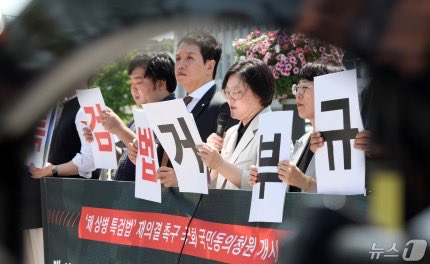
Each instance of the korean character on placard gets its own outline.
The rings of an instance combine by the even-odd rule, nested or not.
[[[206,233],[206,241],[207,249],[209,250],[213,250],[212,246],[213,242],[212,242],[215,235],[215,232],[210,230],[209,229]]]
[[[369,252],[371,259],[379,259],[380,255],[383,253],[384,249],[382,248],[378,248],[376,247],[376,243],[373,243],[372,246],[371,250],[373,251],[369,251]]]
[[[127,219],[126,222],[124,235],[125,237],[129,237],[134,226],[135,226],[136,220],[137,219]]]
[[[146,222],[148,221],[144,220],[139,222],[139,226],[136,233],[140,239],[141,238],[143,237],[143,236],[146,224]]]
[[[154,232],[153,236],[153,240],[158,241],[159,239],[162,228],[162,222],[155,222]]]
[[[248,243],[246,244],[244,252],[243,251],[242,256],[250,257],[256,249],[257,241],[256,237],[251,237],[248,239]]]
[[[36,151],[39,152],[41,151],[41,146],[43,139],[43,138],[46,134],[46,129],[45,131],[46,123],[46,119],[43,119],[39,124],[36,130],[34,138],[34,142],[36,145]]]
[[[192,245],[194,245],[195,249],[197,246],[197,239],[196,228],[190,228],[188,232],[187,244]]]
[[[102,218],[102,223],[101,232],[102,234],[106,234],[107,233],[107,229],[109,225],[110,217],[107,216]]]
[[[99,233],[100,231],[100,230],[102,223],[102,216],[97,216],[96,220],[94,224],[94,231],[95,233]]]
[[[87,106],[83,108],[85,113],[91,115],[90,128],[93,132],[97,123],[102,123],[102,118],[100,115],[101,111],[102,112],[100,104],[97,104],[95,105],[96,111],[93,106]]]
[[[261,248],[257,254],[257,256],[260,256],[260,259],[265,260],[268,254],[269,246],[269,242],[267,238],[263,240],[260,240],[260,242]]]
[[[269,258],[273,257],[275,261],[276,262],[277,262],[278,254],[278,240],[271,240],[271,243],[270,252],[268,256],[268,258]]]
[[[233,255],[239,255],[244,247],[246,243],[247,239],[247,236],[241,235],[237,240],[235,244],[233,245],[233,249],[232,251]]]
[[[205,238],[206,230],[204,229],[199,229],[199,233],[198,237],[200,242],[199,243],[203,245],[203,249],[206,249],[206,236]]]
[[[117,217],[113,217],[110,225],[110,232],[114,235],[115,235],[117,228],[118,223],[118,219]]]
[[[171,238],[171,242],[173,243],[174,238],[179,236],[179,231],[181,230],[181,226],[179,225],[174,225],[172,229],[176,230],[172,232],[172,230],[169,235]]]
[[[162,236],[165,241],[168,242],[171,231],[170,232],[171,227],[171,223],[169,222],[167,222],[164,226],[163,232]]]
[[[149,241],[151,238],[154,226],[154,222],[148,222],[145,228],[144,236],[148,237]]]
[[[100,151],[111,151],[113,146],[110,133],[106,131],[100,131],[98,132],[94,132],[94,136],[95,138]],[[96,104],[95,106],[96,110],[92,106],[88,106],[83,108],[85,113],[91,115],[90,128],[93,132],[97,123],[101,123],[102,122],[102,118],[100,115],[101,111],[102,112],[100,104]]]
[[[236,240],[237,239],[237,235],[229,235],[225,240],[224,242],[225,246],[222,246],[223,251],[224,250],[227,250],[227,253],[230,253],[230,251],[232,247],[232,246]]]
[[[94,220],[94,215],[89,215],[87,214],[85,218],[87,222],[86,229],[87,230],[90,232],[92,231],[92,228]]]
[[[123,236],[124,231],[125,227],[126,219],[122,218],[120,218],[119,221],[119,223],[116,235],[119,236]]]
[[[214,240],[213,239],[214,246],[213,244],[213,248],[215,252],[219,252],[221,248],[222,243],[223,244],[225,236],[226,236],[226,233],[220,232],[216,235],[216,236]]]
[[[101,131],[99,132],[94,132],[94,136],[95,138],[100,151],[104,151],[108,152],[112,150],[113,144],[112,146],[112,141],[110,133],[106,131]]]
[[[389,254],[387,255],[386,253],[394,252],[399,253],[399,252],[396,248],[396,243],[393,243],[392,247],[388,250],[386,252],[384,255],[384,257],[399,257],[399,254]]]
[[[138,136],[137,134],[138,142],[139,154],[141,155],[142,161],[142,179],[145,180],[155,182],[157,181],[156,176],[156,168],[154,156],[155,156],[154,151],[153,144],[152,146],[153,140],[153,131],[149,128],[143,129],[138,127]]]

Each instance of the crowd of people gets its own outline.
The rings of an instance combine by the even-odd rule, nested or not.
[[[259,115],[269,112],[275,90],[275,80],[267,64],[257,59],[249,59],[238,61],[229,69],[223,80],[221,90],[218,91],[214,80],[222,51],[221,45],[211,34],[204,32],[196,32],[188,34],[179,41],[174,61],[166,53],[138,54],[131,61],[128,68],[131,93],[136,105],[165,101],[175,99],[174,93],[178,83],[185,91],[186,95],[183,99],[187,109],[193,116],[204,144],[197,146],[198,155],[210,170],[211,187],[219,189],[235,189],[250,190],[258,180],[257,155],[257,135]],[[54,133],[49,160],[50,164],[43,168],[30,167],[29,171],[35,179],[50,176],[98,178],[89,145],[94,139],[92,131],[83,124],[82,111],[77,103],[76,95],[71,95],[64,103],[64,108]],[[312,129],[298,140],[292,149],[290,160],[281,160],[278,165],[278,178],[289,186],[289,191],[317,192],[314,153],[323,145],[324,140],[319,132]],[[119,163],[114,179],[120,181],[134,181],[137,149],[135,125],[133,120],[126,124],[109,108],[101,113],[103,127],[121,141],[117,146],[117,155]],[[298,113],[300,118],[309,120],[314,129],[315,125],[314,96],[314,77],[345,70],[344,66],[327,58],[323,58],[318,61],[306,63],[299,72],[299,82],[291,88],[296,99]],[[156,140],[159,165],[157,177],[165,187],[177,186],[176,175],[168,156],[161,145]],[[370,131],[360,131],[356,136],[354,147],[368,153],[370,149]],[[223,136],[216,135],[217,117],[221,114],[227,116],[227,129]],[[73,142],[73,147],[64,148],[62,141]]]

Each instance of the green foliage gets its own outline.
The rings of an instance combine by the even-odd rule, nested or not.
[[[132,118],[132,114],[129,110],[129,107],[135,103],[131,95],[127,69],[132,56],[131,53],[123,58],[113,63],[104,66],[95,76],[90,83],[90,87],[98,87],[100,88],[104,99],[107,106],[111,108],[114,112],[118,114],[121,119],[126,122]]]

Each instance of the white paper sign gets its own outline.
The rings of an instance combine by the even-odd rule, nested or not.
[[[142,105],[146,117],[161,144],[169,157],[175,171],[180,192],[202,193],[207,195],[208,187],[207,168],[198,156],[195,145],[202,144],[202,141],[195,123],[190,114],[187,110],[182,99],[178,99],[169,101]]]
[[[115,144],[113,135],[104,129],[101,123],[101,119],[100,114],[102,110],[106,109],[106,107],[101,92],[99,88],[94,88],[92,89],[78,90],[76,91],[81,108],[84,110],[87,124],[93,132],[94,140],[91,144],[96,168],[111,169],[117,169],[117,162]]]
[[[315,114],[315,130],[321,132],[325,140],[324,146],[317,151],[315,155],[317,186],[318,193],[351,195],[354,194],[363,194],[365,191],[365,153],[353,147],[354,140],[358,132],[363,130],[363,126],[360,114],[359,107],[357,84],[356,71],[354,70],[347,71],[320,76],[314,78]]]
[[[281,182],[278,177],[277,167],[280,160],[290,160],[291,133],[292,129],[293,111],[278,111],[276,112],[270,112],[260,115],[259,122],[258,138],[260,142],[257,149],[258,157],[258,165],[259,181],[253,186],[249,222],[282,222],[283,216],[285,196],[287,185]]]
[[[44,119],[40,121],[37,128],[33,139],[34,145],[34,150],[29,156],[26,163],[28,165],[33,164],[36,168],[41,168],[45,167],[49,154],[50,145],[54,129],[56,116],[56,112],[57,108],[55,108],[49,112]]]
[[[161,183],[156,177],[156,173],[159,167],[157,152],[154,138],[154,134],[142,110],[138,109],[133,109],[133,112],[136,130],[136,134],[138,145],[138,150],[136,159],[135,182],[135,197],[155,202],[161,203]]]

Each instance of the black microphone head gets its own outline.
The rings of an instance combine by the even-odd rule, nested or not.
[[[217,124],[216,133],[217,135],[222,137],[224,134],[227,124],[227,123],[229,119],[229,115],[223,112],[219,114],[217,118]]]
[[[220,125],[222,124],[224,127],[227,122],[229,118],[229,115],[227,113],[223,112],[219,114],[217,118],[217,124]]]

